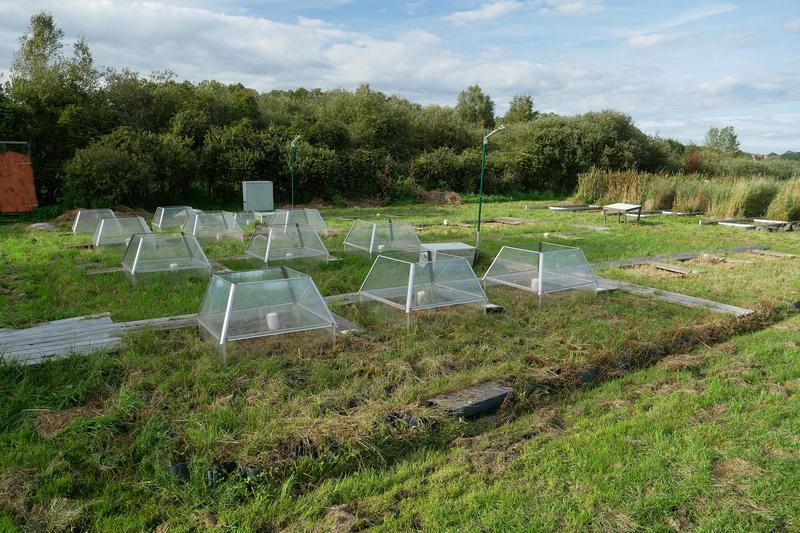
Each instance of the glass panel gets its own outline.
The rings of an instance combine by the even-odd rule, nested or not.
[[[539,293],[539,266],[540,256],[542,261],[541,284],[541,292],[544,293],[596,284],[596,278],[582,251],[578,248],[547,243],[537,243],[530,247],[540,251],[528,250],[504,246],[487,271],[483,279],[485,286],[501,284]]]
[[[410,297],[410,310],[469,303],[488,302],[478,279],[464,258],[438,253],[435,260],[429,260],[432,254],[424,253],[393,253],[377,257],[358,294],[365,298],[379,301],[405,310]],[[410,275],[412,284],[410,296],[409,291]]]
[[[187,216],[193,209],[189,206],[170,206],[166,207],[157,207],[152,223],[154,229],[164,230],[169,229],[179,229],[185,221]]]
[[[328,229],[326,224],[317,209],[307,209],[276,210],[269,223],[270,226],[280,226],[285,227],[297,224],[312,227],[318,232],[327,235]]]
[[[294,225],[264,227],[259,225],[247,246],[245,253],[249,256],[266,262],[310,258],[326,259],[329,255],[328,251],[318,234],[314,229],[308,226]]]
[[[218,275],[214,275],[211,279],[198,311],[197,318],[199,325],[219,341],[221,336],[227,304],[229,297],[232,284]]]
[[[569,247],[563,247],[559,250],[544,253],[543,266],[543,278],[544,292],[548,292],[592,285],[597,283],[592,269],[581,249]]]
[[[243,230],[236,221],[233,213],[223,212],[190,212],[185,221],[182,227],[182,232],[186,234],[193,235],[201,240],[220,240],[224,238],[231,238],[237,240],[243,240]]]
[[[109,209],[92,209],[90,210],[79,210],[73,223],[72,230],[74,234],[85,233],[92,233],[95,231],[98,221],[102,219],[115,218],[115,214]]]
[[[412,308],[418,308],[433,307],[483,301],[488,302],[482,287],[466,259],[438,253],[435,260],[420,262],[415,269],[414,284],[412,294]]]
[[[500,284],[510,285],[519,288],[536,291],[538,290],[538,274],[539,252],[504,246],[487,271],[483,278],[485,286]]]
[[[122,264],[125,271],[131,274],[150,272],[164,272],[193,269],[204,269],[211,270],[212,266],[195,236],[178,234],[136,234],[131,238],[130,242],[123,255]]]
[[[394,251],[407,251],[420,250],[422,246],[412,224],[397,220],[390,220],[378,222],[370,222],[357,219],[344,241],[344,253],[379,254]]]
[[[151,233],[150,229],[146,222],[142,217],[137,216],[135,217],[113,218],[102,219],[98,222],[93,237],[92,242],[93,246],[116,245],[127,245],[133,235],[137,233]]]
[[[285,267],[226,273],[213,276],[198,313],[198,323],[218,342],[223,334],[227,317],[227,327],[223,342],[323,328],[334,328],[336,323],[311,278]]]

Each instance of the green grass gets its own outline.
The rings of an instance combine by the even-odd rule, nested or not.
[[[590,405],[593,394],[613,396],[620,380],[611,381],[596,391],[574,393],[578,375],[589,367],[609,381],[622,374],[620,359],[645,368],[651,360],[765,325],[760,321],[787,314],[785,304],[797,300],[798,261],[751,257],[756,263],[735,268],[710,267],[694,277],[675,279],[644,275],[636,270],[610,269],[601,273],[761,310],[756,320],[746,321],[624,294],[565,293],[547,298],[541,307],[525,293],[490,289],[490,299],[506,307],[504,315],[484,315],[472,310],[452,309],[423,315],[408,330],[401,318],[350,304],[335,310],[365,327],[365,333],[340,338],[335,348],[319,354],[289,353],[255,356],[225,367],[194,331],[146,332],[128,337],[122,348],[104,355],[54,361],[31,368],[0,365],[0,522],[34,529],[150,530],[165,522],[177,529],[251,529],[316,523],[356,516],[359,523],[394,528],[500,528],[531,491],[543,494],[529,506],[541,529],[613,526],[626,517],[634,524],[653,525],[674,502],[634,504],[647,490],[635,483],[649,473],[665,487],[681,486],[672,465],[644,456],[629,478],[604,479],[618,473],[598,456],[616,457],[624,452],[612,437],[640,439],[639,430],[647,427],[649,406],[629,408],[643,420],[607,433],[529,450],[529,461],[518,464],[525,452],[497,459],[508,486],[468,482],[484,472],[464,472],[464,439],[476,443],[539,424],[538,414],[555,410],[579,428],[603,419],[603,409],[581,416],[580,404]],[[120,321],[196,312],[207,281],[192,277],[133,285],[119,273],[86,276],[88,270],[118,265],[121,249],[91,250],[68,247],[82,239],[65,235],[25,232],[22,224],[0,225],[0,327],[22,327],[42,321],[105,312]],[[534,221],[520,226],[486,224],[482,233],[482,256],[475,269],[482,274],[502,244],[522,245],[540,240],[545,232],[558,232],[581,240],[546,239],[583,248],[590,261],[760,243],[783,251],[800,252],[800,233],[747,232],[700,225],[692,218],[654,218],[637,225],[609,223],[610,231],[598,233],[574,225],[602,225],[600,214],[524,211],[524,202],[485,204],[485,217],[516,216]],[[472,241],[472,230],[451,223],[472,221],[476,207],[417,206],[324,211],[330,227],[348,228],[354,217],[401,216],[418,224],[422,241]],[[508,384],[520,393],[513,404],[496,416],[469,422],[454,420],[425,406],[429,396],[488,380]],[[357,290],[371,262],[349,257],[309,270],[324,295]],[[263,474],[253,482],[236,475],[212,489],[205,482],[206,470],[231,459],[263,468]],[[243,243],[225,243],[205,249],[213,259],[242,255]],[[186,460],[192,474],[186,483],[169,475],[169,464]],[[344,234],[325,239],[332,254],[340,256]],[[413,427],[388,417],[391,412],[404,412],[417,420]],[[525,396],[524,391],[546,382],[551,394]],[[629,374],[624,380],[646,380],[657,368]],[[599,458],[581,457],[579,443],[591,446]],[[703,466],[702,457],[686,455],[682,464]],[[249,268],[245,262],[222,259],[231,269]],[[461,512],[446,503],[453,497],[471,511]],[[755,335],[757,346],[769,347],[772,339]],[[662,454],[670,451],[681,442],[663,441]],[[537,468],[535,476],[525,475],[524,465]],[[403,492],[406,484],[429,489]],[[587,464],[594,468],[582,483]]]

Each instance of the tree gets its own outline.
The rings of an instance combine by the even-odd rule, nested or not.
[[[738,138],[732,126],[721,128],[711,127],[705,137],[705,146],[723,153],[734,154],[739,151],[739,143]]]
[[[494,103],[488,95],[484,94],[480,86],[476,84],[459,93],[456,110],[459,115],[465,122],[478,125],[483,128],[489,128],[494,127],[495,123],[494,114]]]
[[[533,109],[533,100],[531,96],[527,95],[516,95],[511,100],[509,108],[504,117],[504,123],[507,124],[526,122],[532,120],[535,116]]]
[[[14,54],[11,69],[12,78],[23,78],[29,80],[33,78],[37,71],[54,67],[63,59],[61,53],[64,32],[56,24],[51,14],[43,11],[32,16],[29,24],[28,31],[19,38],[20,47]]]

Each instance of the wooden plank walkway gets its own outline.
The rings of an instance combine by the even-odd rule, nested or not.
[[[751,251],[751,253],[761,255],[774,257],[781,258],[793,258],[797,256],[795,254],[787,253],[765,249],[756,249]]]
[[[651,265],[657,269],[666,271],[682,275],[686,275],[698,273],[696,270],[683,267],[666,263],[658,262],[653,262]]]
[[[753,310],[748,309],[704,299],[700,298],[638,285],[622,281],[605,278],[597,278],[601,288],[614,289],[644,297],[648,297],[687,307],[705,309],[720,313],[731,314],[738,317],[753,314]]]
[[[86,354],[98,351],[116,348],[121,344],[123,336],[128,333],[147,329],[170,330],[193,327],[197,325],[196,314],[192,314],[116,323],[111,318],[109,312],[104,314],[78,317],[55,321],[20,330],[8,329],[0,329],[0,359],[24,365],[38,364],[48,359],[65,357],[71,354]],[[361,331],[360,326],[334,313],[337,333],[344,334]]]

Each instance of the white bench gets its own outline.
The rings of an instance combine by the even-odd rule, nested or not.
[[[602,207],[602,212],[606,222],[608,214],[618,214],[618,223],[624,215],[627,222],[627,217],[629,213],[636,213],[636,219],[639,223],[641,216],[642,206],[635,204],[619,203],[610,204]]]

